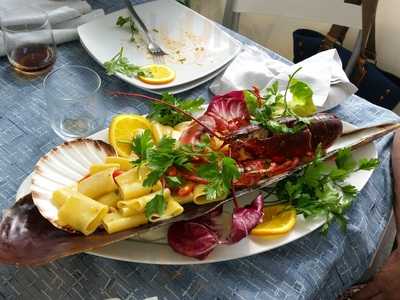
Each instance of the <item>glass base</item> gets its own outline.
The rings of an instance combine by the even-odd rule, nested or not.
[[[92,118],[82,116],[78,118],[67,118],[61,121],[57,124],[52,124],[52,127],[56,134],[66,141],[86,137],[100,130],[102,122],[97,121]]]

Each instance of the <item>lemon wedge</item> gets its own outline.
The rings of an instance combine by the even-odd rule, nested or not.
[[[145,117],[138,115],[134,115],[122,114],[124,115],[119,115],[113,118],[109,128],[109,142],[114,148],[117,152],[119,156],[126,157],[132,157],[132,148],[131,144],[133,137],[147,129],[153,131],[152,125]]]
[[[255,227],[251,232],[252,235],[263,236],[273,236],[285,234],[292,230],[296,223],[296,211],[293,206],[289,205],[277,205],[273,206],[264,208],[264,217],[263,222]]]
[[[144,82],[150,84],[164,84],[170,82],[175,79],[175,71],[165,65],[153,64],[146,66],[142,67],[143,70],[149,71],[149,72],[152,76],[147,77],[145,76],[138,76],[139,79]]]

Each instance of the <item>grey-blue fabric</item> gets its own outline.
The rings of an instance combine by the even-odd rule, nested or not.
[[[139,299],[156,296],[160,299],[332,299],[344,289],[356,282],[366,270],[377,248],[389,218],[392,206],[392,178],[390,166],[390,151],[392,135],[379,139],[376,145],[381,162],[347,214],[349,222],[347,232],[343,233],[336,224],[332,227],[327,236],[323,236],[318,230],[301,239],[272,251],[249,257],[226,262],[192,266],[163,266],[115,261],[85,254],[68,257],[38,268],[19,268],[11,266],[0,266],[0,299],[104,299],[108,298]],[[16,76],[5,58],[0,58],[0,208],[5,209],[15,201],[15,194],[22,181],[31,171],[37,160],[49,150],[62,142],[50,128],[46,110],[46,103],[42,88],[42,78],[27,80]],[[58,47],[56,67],[68,64],[77,64],[91,67],[100,74],[103,81],[104,102],[108,111],[108,122],[114,114],[125,112],[146,113],[149,107],[143,102],[126,98],[112,98],[106,95],[110,91],[139,91],[115,77],[107,76],[104,71],[85,51],[79,42],[71,42]],[[358,126],[387,121],[399,121],[398,117],[392,112],[373,105],[355,95],[331,111],[344,120]],[[90,1],[95,8],[104,8],[108,13],[122,7],[122,1],[103,1]],[[207,83],[181,96],[184,97],[202,96],[208,100],[210,96]],[[244,43],[255,43],[237,34],[232,33]],[[283,60],[280,56],[265,48],[278,59]]]

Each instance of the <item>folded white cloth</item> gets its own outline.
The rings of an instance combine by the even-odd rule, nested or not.
[[[5,15],[9,9],[31,6],[39,7],[47,13],[52,27],[56,44],[60,44],[66,42],[78,39],[77,27],[94,19],[101,16],[104,16],[104,12],[102,9],[92,10],[91,6],[85,1],[79,0],[2,0],[0,3],[0,9]],[[22,16],[17,19],[3,18],[8,23],[12,22],[14,24],[22,23],[26,21],[26,17]],[[1,30],[0,33],[0,56],[5,55],[4,43]]]
[[[267,53],[254,46],[246,46],[242,52],[235,58],[222,75],[215,79],[210,86],[210,91],[214,94],[223,94],[233,90],[251,89],[254,86],[263,89],[271,85],[273,82],[278,81],[280,90],[284,90],[288,80],[288,76],[301,67],[303,68],[296,75],[296,79],[307,82],[314,91],[313,100],[319,111],[330,109],[341,103],[358,90],[349,80],[343,70],[341,61],[336,50],[333,49],[321,52],[297,64],[289,66],[283,62],[274,59]]]

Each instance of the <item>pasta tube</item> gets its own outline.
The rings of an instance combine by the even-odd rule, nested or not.
[[[206,185],[200,184],[198,185],[196,185],[193,192],[193,202],[198,205],[206,204],[208,203],[220,201],[226,198],[227,196],[227,195],[211,200],[207,199],[206,192]]]
[[[150,169],[148,167],[144,166],[139,166],[141,167],[137,167],[133,168],[126,172],[120,175],[115,178],[116,181],[119,186],[129,183],[138,182],[143,182],[146,178],[149,173],[150,173]]]
[[[103,219],[103,225],[106,231],[110,234],[121,231],[140,226],[141,225],[148,223],[148,221],[144,213],[139,214],[128,217],[124,217],[118,213],[111,213],[106,215]]]
[[[73,193],[77,191],[77,187],[75,183],[74,185],[68,186],[57,190],[53,192],[52,197],[52,201],[57,207],[61,207],[65,202]]]
[[[99,172],[103,171],[109,168],[113,168],[120,169],[120,165],[116,163],[107,163],[105,164],[94,164],[90,167],[89,171],[90,175],[92,175]]]
[[[129,216],[140,213],[143,213],[148,202],[150,202],[156,195],[161,193],[161,191],[157,191],[140,197],[128,200],[120,201],[119,201],[117,205],[120,210],[121,214],[124,216]],[[163,195],[165,199],[170,196],[170,190],[168,189],[164,189],[164,193]]]
[[[184,204],[188,203],[193,202],[193,200],[194,196],[192,192],[188,194],[189,195],[183,196],[173,195],[173,197],[175,200],[176,201],[180,204]]]
[[[118,157],[112,156],[108,156],[110,157],[106,157],[105,162],[107,164],[119,164],[121,170],[123,171],[127,171],[133,168],[131,161],[129,158]]]
[[[109,207],[117,207],[117,202],[121,200],[117,192],[113,191],[113,192],[106,194],[97,199],[97,201]]]
[[[155,222],[172,218],[181,214],[184,210],[182,206],[176,201],[171,197],[167,197],[167,206],[163,214],[161,215],[155,213],[150,216],[149,219],[150,222]]]
[[[157,191],[161,189],[161,184],[159,181],[155,186],[151,187],[144,187],[141,182],[132,182],[134,183],[130,183],[124,184],[119,186],[119,189],[120,195],[123,200],[127,200],[140,197],[148,194],[152,192]]]
[[[113,172],[117,169],[113,168],[110,168],[103,171],[99,172],[84,179],[78,182],[78,192],[79,192],[91,198],[97,198],[103,195],[111,192],[118,189],[118,187],[113,178]]]
[[[82,194],[75,192],[65,202],[60,209],[58,213],[59,221],[58,221],[61,226],[67,226],[73,229],[81,232],[86,235],[89,235],[95,231],[101,223],[104,217],[108,211],[108,207]]]

